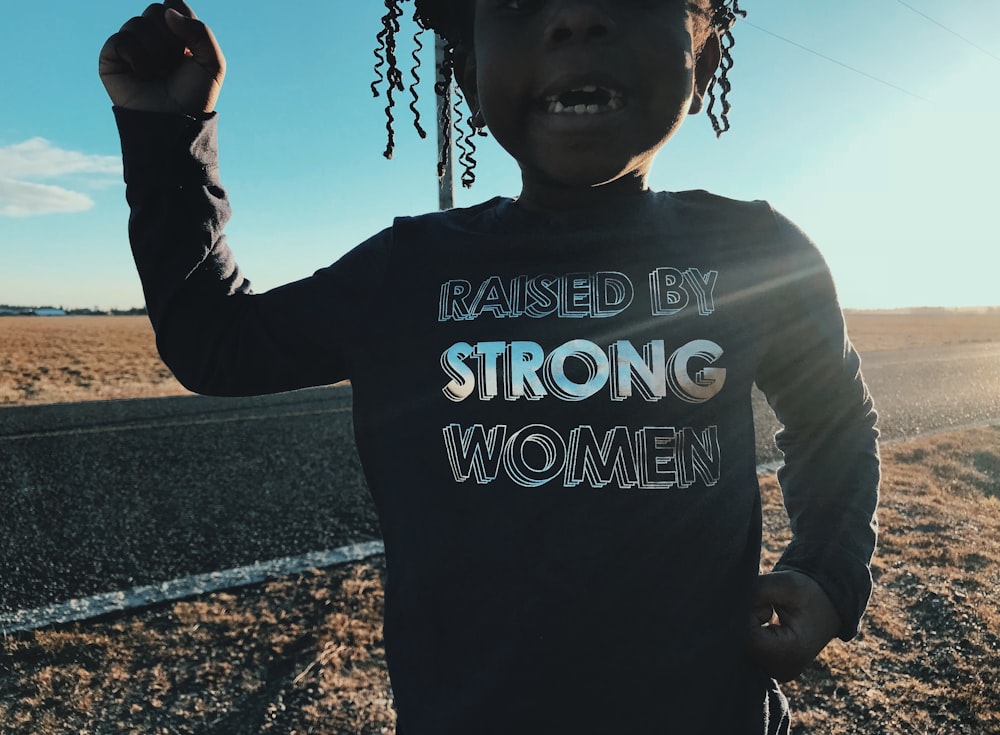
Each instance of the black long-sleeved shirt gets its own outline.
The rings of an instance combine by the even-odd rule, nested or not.
[[[215,117],[205,121],[116,110],[123,143],[132,246],[162,356],[184,385],[197,392],[226,395],[264,394],[351,379],[357,444],[384,535],[387,563],[385,618],[386,652],[402,733],[660,732],[729,733],[758,717],[766,678],[743,657],[752,585],[758,573],[761,528],[750,392],[756,382],[785,426],[777,438],[785,463],[779,474],[794,535],[778,566],[803,571],[822,585],[844,622],[841,638],[853,637],[870,594],[879,470],[874,413],[825,263],[806,237],[765,203],[732,201],[703,192],[644,194],[587,212],[535,215],[500,197],[471,208],[401,219],[313,277],[254,295],[222,235],[230,211],[217,171]]]

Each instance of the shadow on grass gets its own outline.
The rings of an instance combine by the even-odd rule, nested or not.
[[[980,451],[971,455],[972,463],[975,468],[986,477],[979,483],[981,489],[986,495],[1000,498],[1000,454],[988,451]]]

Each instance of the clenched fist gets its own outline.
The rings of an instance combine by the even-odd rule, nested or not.
[[[782,571],[763,575],[758,578],[748,644],[749,654],[768,675],[783,682],[797,677],[832,639],[841,627],[841,621],[830,600],[819,584],[807,575],[793,571]]]
[[[99,66],[100,77],[112,101],[116,106],[144,111],[189,114],[213,112],[225,74],[225,59],[212,31],[199,20],[183,0],[168,0],[163,3],[152,3],[142,14],[127,21],[122,28],[108,39],[100,53]]]

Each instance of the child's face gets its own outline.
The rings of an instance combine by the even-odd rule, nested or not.
[[[689,111],[697,111],[718,62],[718,39],[693,18],[694,4],[684,0],[475,0],[474,47],[463,80],[466,90],[480,106],[487,126],[502,146],[520,163],[523,182],[522,201],[540,206],[565,206],[592,201],[594,194],[642,190],[656,151],[675,133]]]

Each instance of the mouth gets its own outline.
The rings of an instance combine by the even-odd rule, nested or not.
[[[544,110],[549,114],[564,115],[592,115],[621,110],[625,105],[625,96],[616,89],[594,84],[588,84],[559,93],[546,96],[543,101]]]

